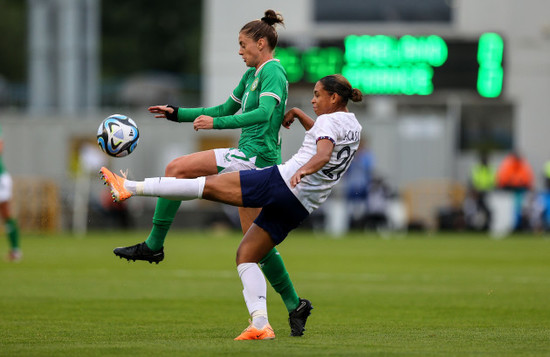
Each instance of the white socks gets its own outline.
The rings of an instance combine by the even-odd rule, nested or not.
[[[261,329],[268,323],[266,297],[267,288],[265,279],[260,269],[256,263],[242,263],[236,266],[243,285],[243,295],[249,312],[252,318],[252,323],[256,328]]]
[[[194,179],[177,179],[173,177],[156,177],[154,178],[147,178],[143,181],[137,181],[125,180],[124,187],[134,195],[143,196],[148,196],[161,197],[174,200],[190,200],[200,198],[202,198],[202,196],[205,184],[205,177],[201,177]]]

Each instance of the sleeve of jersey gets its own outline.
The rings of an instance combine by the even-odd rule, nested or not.
[[[325,139],[330,140],[336,146],[337,131],[333,124],[328,115],[320,115],[317,119],[312,129],[314,134],[316,138],[316,142]]]
[[[236,113],[240,109],[241,105],[233,99],[232,95],[226,102],[220,105],[212,107],[204,108],[178,108],[178,122],[191,122],[195,120],[198,116],[203,115],[207,115],[212,117],[216,117],[230,115]]]
[[[214,118],[214,129],[229,129],[242,128],[246,127],[269,120],[278,102],[274,97],[268,96],[260,96],[258,108],[249,112],[233,115]]]
[[[269,96],[275,98],[279,104],[280,103],[287,88],[287,82],[286,77],[283,72],[273,65],[264,69],[261,74],[261,91],[260,98],[264,96]]]

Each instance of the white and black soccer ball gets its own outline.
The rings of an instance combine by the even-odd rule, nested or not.
[[[97,141],[100,148],[107,154],[113,157],[123,157],[128,155],[133,152],[137,145],[139,137],[139,131],[135,122],[130,118],[124,115],[118,114],[114,114],[103,120],[98,129],[97,134]]]

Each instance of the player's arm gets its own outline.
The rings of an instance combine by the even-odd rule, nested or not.
[[[257,108],[237,115],[217,116],[210,118],[199,117],[194,123],[195,129],[230,129],[243,128],[269,121],[277,105],[279,105],[287,88],[287,84],[286,77],[281,69],[271,69],[268,65],[261,73],[260,82],[261,92],[259,96],[258,106]],[[254,73],[254,69],[249,69],[241,81],[239,85],[234,91],[232,96],[236,100],[243,100],[244,91],[246,87],[246,78],[249,78]],[[197,128],[197,120],[202,120],[206,122],[208,126]]]
[[[278,103],[276,98],[269,96],[261,96],[259,100],[259,107],[248,112],[235,115],[217,117],[201,116],[194,121],[194,126],[195,130],[204,129],[230,129],[241,128],[268,121]]]
[[[297,117],[300,122],[305,129],[307,131],[311,129],[315,123],[313,119],[300,109],[298,108],[293,108],[286,112],[282,123],[282,126],[288,129]]]
[[[241,99],[245,89],[247,74],[253,70],[249,70],[241,79],[239,83],[225,103],[217,106],[205,108],[182,108],[170,105],[153,106],[148,108],[149,112],[156,114],[155,118],[166,118],[169,120],[177,122],[192,122],[197,118],[202,115],[214,117],[230,115],[235,114],[241,107]]]
[[[334,146],[334,143],[332,139],[327,137],[320,137],[317,142],[317,149],[316,154],[293,175],[290,180],[291,187],[295,187],[300,182],[303,177],[314,173],[318,171],[327,164],[330,160]]]
[[[198,116],[205,115],[214,117],[230,115],[236,113],[240,108],[242,106],[231,97],[224,103],[217,106],[205,108],[183,108],[170,105],[153,106],[148,108],[149,112],[156,114],[155,118],[166,118],[169,120],[177,122],[193,122]]]

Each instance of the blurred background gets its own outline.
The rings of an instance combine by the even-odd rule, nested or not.
[[[545,232],[550,225],[549,209],[550,111],[550,3],[545,0],[422,0],[340,0],[269,1],[265,0],[161,0],[154,2],[142,0],[3,0],[0,5],[0,123],[3,132],[5,165],[15,180],[14,205],[23,231],[73,231],[81,234],[90,229],[149,228],[156,199],[147,198],[130,200],[125,206],[112,204],[96,173],[100,165],[129,170],[129,178],[160,176],[170,159],[199,150],[236,145],[240,130],[194,132],[190,124],[179,124],[153,118],[146,110],[149,105],[168,104],[191,107],[224,103],[246,69],[238,52],[237,33],[246,22],[262,17],[265,10],[271,8],[283,14],[286,27],[279,27],[279,45],[276,54],[287,71],[290,84],[288,107],[297,106],[314,116],[310,102],[315,81],[328,74],[341,73],[366,95],[363,103],[349,105],[364,127],[363,151],[357,155],[345,179],[321,210],[311,217],[304,227],[340,235],[350,229],[405,232],[409,230],[480,230],[499,238],[513,231]],[[114,112],[128,115],[137,122],[141,137],[136,151],[126,158],[112,159],[98,151],[95,139],[99,123]],[[217,204],[199,201],[184,203],[174,225],[181,228],[236,227],[236,210]],[[303,128],[282,129],[283,162],[302,145]],[[515,159],[513,166],[506,166],[507,159]]]

